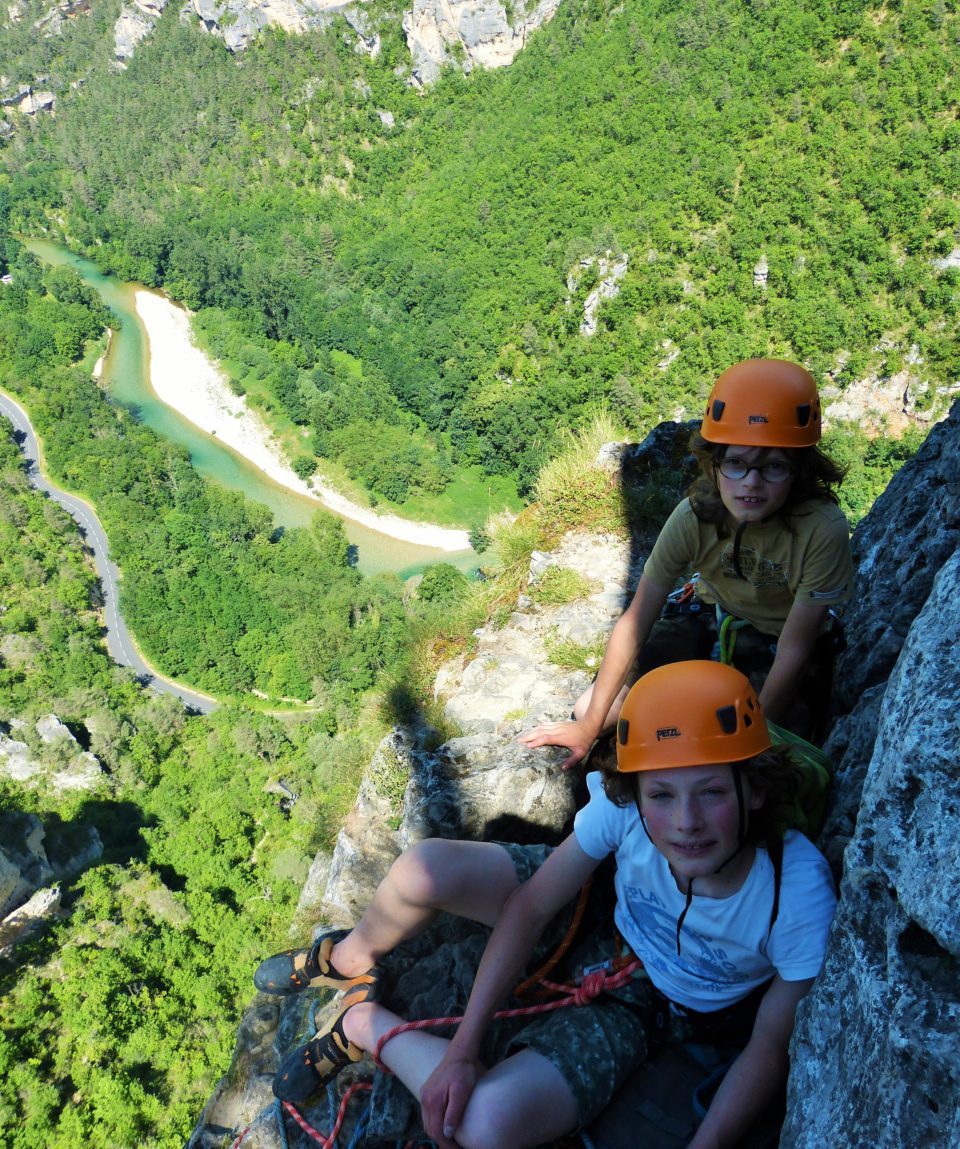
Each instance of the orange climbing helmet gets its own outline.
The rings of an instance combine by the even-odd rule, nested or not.
[[[666,664],[647,673],[633,686],[623,704],[617,726],[617,770],[625,773],[743,761],[770,748],[772,743],[755,691],[746,676],[729,665],[703,660]]]
[[[700,433],[707,442],[755,447],[800,448],[814,446],[821,438],[821,409],[816,384],[810,373],[796,363],[774,359],[751,359],[732,365],[719,376],[708,399]]]

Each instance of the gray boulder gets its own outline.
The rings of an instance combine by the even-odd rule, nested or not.
[[[509,65],[524,46],[530,32],[551,20],[559,6],[559,0],[539,0],[527,10],[522,7],[508,12],[501,0],[413,0],[412,8],[403,16],[403,27],[412,59],[414,80],[425,85],[435,82],[444,66],[453,64],[468,72],[475,66],[490,68]]]
[[[133,56],[136,46],[151,33],[166,6],[167,0],[134,0],[133,4],[124,4],[114,26],[114,53],[116,59],[124,68]]]

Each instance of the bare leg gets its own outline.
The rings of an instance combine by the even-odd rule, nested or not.
[[[455,1137],[462,1149],[527,1149],[563,1135],[575,1127],[578,1117],[575,1098],[562,1074],[547,1058],[531,1050],[523,1050],[493,1067],[477,1083]],[[441,1061],[449,1044],[447,1040],[422,1031],[409,1031],[392,1038],[382,1049],[381,1058],[419,1099],[422,1087]],[[348,1038],[362,1048],[371,1052],[384,1033],[403,1022],[400,1017],[378,1004],[360,1003],[345,1013],[343,1025]]]
[[[330,960],[338,971],[349,977],[363,973],[398,944],[423,932],[441,910],[488,925],[494,924],[506,899],[519,883],[508,852],[497,844],[431,839],[417,844],[398,857],[377,890],[372,901],[353,931],[333,947]]]
[[[614,700],[606,716],[602,729],[603,733],[615,727],[622,706],[629,691],[629,686],[624,686]],[[593,693],[593,684],[582,693],[575,703],[573,710],[574,718],[578,721],[582,720],[586,712]]]

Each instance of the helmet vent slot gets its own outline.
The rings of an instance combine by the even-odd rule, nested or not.
[[[716,422],[720,422],[722,418],[724,409],[726,404],[721,400],[714,400],[712,406],[712,419]]]
[[[618,742],[622,745],[626,745],[628,736],[629,726],[629,721],[624,719],[619,719],[617,726],[617,734]]]
[[[809,423],[811,415],[811,404],[803,404],[797,406],[797,419],[799,427],[806,427]]]
[[[735,706],[730,705],[716,710],[716,714],[722,730],[726,734],[732,734],[736,733],[737,727],[737,715]]]

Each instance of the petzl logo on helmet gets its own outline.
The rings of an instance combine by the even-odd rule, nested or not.
[[[750,415],[748,418],[748,424],[766,424],[770,421],[766,415]]]
[[[658,741],[680,737],[681,733],[679,729],[675,727],[668,727],[666,728],[661,728],[656,730],[656,737]]]

